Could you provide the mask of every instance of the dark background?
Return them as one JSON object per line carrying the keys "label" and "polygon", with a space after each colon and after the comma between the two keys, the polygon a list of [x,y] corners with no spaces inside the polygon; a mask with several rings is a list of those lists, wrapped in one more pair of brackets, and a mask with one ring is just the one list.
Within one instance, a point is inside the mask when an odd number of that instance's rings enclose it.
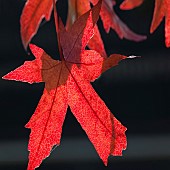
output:
{"label": "dark background", "polygon": [[[123,1],[119,0],[115,9],[120,18],[135,32],[149,36],[147,40],[142,42],[137,43],[123,39],[121,41],[112,29],[108,35],[103,29],[101,21],[98,22],[108,55],[113,53],[117,53],[127,55],[134,55],[141,56],[141,58],[129,59],[121,62],[118,66],[111,69],[105,73],[92,84],[97,92],[112,112],[128,129],[126,133],[128,141],[128,146],[127,151],[124,151],[124,156],[119,158],[110,156],[108,168],[104,166],[92,145],[78,123],[69,110],[67,114],[63,128],[61,146],[56,149],[49,158],[45,160],[39,169],[74,169],[101,169],[130,170],[169,169],[170,153],[169,147],[170,143],[170,82],[170,49],[165,48],[164,39],[164,20],[152,35],[148,34],[153,14],[154,0],[147,1],[140,7],[130,11],[119,11],[119,4]],[[27,165],[27,146],[30,130],[23,128],[33,113],[42,94],[44,84],[35,84],[31,85],[26,83],[7,81],[0,79],[0,105],[1,109],[0,128],[0,169],[4,170],[21,169],[26,169]],[[19,66],[26,60],[33,60],[33,55],[28,56],[21,43],[19,19],[25,2],[24,0],[0,0],[0,15],[1,19],[0,32],[0,77]],[[54,58],[58,58],[56,37],[54,25],[52,16],[50,23],[42,24],[38,32],[31,42],[41,47]],[[59,14],[65,23],[67,10],[67,0],[59,0],[58,5]]]}

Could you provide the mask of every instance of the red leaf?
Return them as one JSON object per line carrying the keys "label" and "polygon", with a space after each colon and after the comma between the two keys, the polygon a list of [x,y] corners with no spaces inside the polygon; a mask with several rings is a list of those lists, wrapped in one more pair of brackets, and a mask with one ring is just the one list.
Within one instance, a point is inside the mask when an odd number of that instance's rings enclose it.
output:
{"label": "red leaf", "polygon": [[[85,47],[94,33],[94,26],[98,17],[101,4],[101,1],[90,11],[81,16],[74,24],[71,29],[67,32],[60,21],[60,30],[59,34],[61,47],[63,51],[63,56],[62,61],[58,61],[54,60],[41,49],[32,44],[30,47],[36,58],[28,64],[26,63],[6,76],[4,78],[8,79],[32,82],[34,81],[34,72],[31,70],[35,70],[35,75],[37,75],[37,69],[41,74],[41,79],[38,79],[39,83],[42,80],[45,84],[45,89],[35,112],[26,126],[27,128],[31,128],[30,140],[28,148],[30,152],[29,159],[28,170],[33,170],[41,164],[42,160],[49,156],[51,150],[54,145],[59,145],[60,141],[63,123],[68,105],[86,133],[105,165],[107,165],[107,160],[109,155],[122,155],[122,150],[126,148],[126,138],[125,133],[126,129],[113,115],[91,86],[90,81],[94,81],[98,77],[105,71],[111,67],[117,65],[119,61],[126,58],[125,56],[117,55],[112,55],[111,58],[105,59],[98,53],[92,50],[85,50]],[[28,68],[31,76],[27,77],[25,72],[29,73]],[[36,69],[33,68],[36,64]]]}
{"label": "red leaf", "polygon": [[27,0],[27,1],[22,12],[21,19],[20,18],[21,30],[21,36],[23,44],[26,50],[28,44],[33,36],[35,35],[42,20],[44,18],[48,21],[50,18],[51,13],[53,4],[53,0]]}
{"label": "red leaf", "polygon": [[169,20],[170,16],[170,1],[168,0],[155,0],[155,6],[153,18],[150,30],[151,33],[153,33],[165,16],[165,43],[167,47],[170,47],[170,18]]}
{"label": "red leaf", "polygon": [[[125,38],[129,40],[138,41],[136,42],[141,41],[146,39],[146,36],[141,35],[137,34],[130,30],[116,14],[114,10],[113,9],[114,4],[115,6],[115,1],[111,0],[112,1],[107,0],[103,0],[103,3],[101,9],[100,15],[103,22],[104,28],[107,33],[110,31],[110,28],[114,29],[118,35],[121,39]],[[97,2],[97,0],[89,0],[94,4],[98,3]]]}
{"label": "red leaf", "polygon": [[125,10],[130,10],[139,6],[143,3],[144,0],[124,0],[120,6],[120,9]]}

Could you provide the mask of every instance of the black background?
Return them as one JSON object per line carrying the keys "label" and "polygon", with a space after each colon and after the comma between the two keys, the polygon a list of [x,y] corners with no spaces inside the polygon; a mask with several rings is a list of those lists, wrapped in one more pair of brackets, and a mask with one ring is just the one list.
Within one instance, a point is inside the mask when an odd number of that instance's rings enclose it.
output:
{"label": "black background", "polygon": [[[129,59],[121,62],[118,66],[111,69],[104,74],[92,84],[96,91],[105,102],[108,107],[121,122],[128,128],[127,137],[132,136],[148,136],[157,135],[155,136],[169,135],[170,125],[170,87],[170,49],[165,48],[164,37],[164,20],[153,34],[149,34],[149,30],[152,18],[154,5],[154,0],[149,1],[145,1],[142,6],[130,11],[120,11],[119,4],[123,1],[118,1],[117,5],[115,9],[117,13],[120,17],[134,32],[146,35],[148,36],[147,40],[138,43],[126,40],[120,40],[115,32],[112,29],[108,35],[103,29],[101,20],[97,21],[105,44],[106,50],[108,54],[117,53],[127,55],[134,55],[141,56],[141,58]],[[30,84],[11,81],[7,81],[0,79],[0,105],[1,109],[0,128],[0,143],[27,140],[28,140],[30,130],[23,128],[33,113],[41,96],[45,84]],[[0,32],[0,77],[19,66],[26,60],[33,60],[33,55],[28,56],[22,45],[20,35],[20,25],[19,20],[25,1],[19,0],[0,0],[0,15],[1,19]],[[105,168],[100,159],[96,161],[84,162],[71,161],[52,163],[47,161],[38,169],[130,169],[135,169],[139,170],[148,169],[168,169],[168,162],[170,158],[142,159],[136,160],[135,159],[127,160],[123,158],[117,159],[113,157],[109,159],[109,167]],[[52,16],[50,21],[41,25],[39,30],[32,42],[41,47],[54,58],[58,58],[56,35]],[[64,124],[62,138],[69,139],[83,139],[88,138],[80,126],[69,110]],[[0,169],[26,169],[27,162],[14,163],[12,164],[5,163],[0,163]],[[67,10],[67,0],[59,0],[58,5],[59,14],[65,23]],[[4,154],[10,155],[12,151],[8,150]],[[82,148],[81,156],[83,157],[83,150],[87,148]],[[67,153],[71,156],[73,153]]]}

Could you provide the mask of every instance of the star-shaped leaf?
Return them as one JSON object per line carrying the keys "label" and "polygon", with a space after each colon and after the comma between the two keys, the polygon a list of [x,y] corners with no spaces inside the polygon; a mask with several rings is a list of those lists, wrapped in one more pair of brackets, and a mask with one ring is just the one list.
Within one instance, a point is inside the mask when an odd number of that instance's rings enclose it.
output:
{"label": "star-shaped leaf", "polygon": [[45,88],[43,94],[33,115],[27,124],[26,127],[31,129],[29,144],[28,149],[30,151],[29,158],[28,170],[33,170],[41,164],[42,160],[49,156],[51,150],[54,145],[59,145],[61,136],[62,128],[68,105],[72,112],[86,133],[88,137],[93,144],[97,152],[106,166],[107,164],[108,155],[122,155],[122,150],[126,149],[126,138],[125,133],[126,129],[113,115],[102,100],[97,94],[90,83],[100,76],[103,72],[107,70],[111,67],[117,65],[119,61],[127,57],[120,55],[112,55],[108,58],[101,57],[100,54],[93,50],[85,50],[86,45],[94,33],[94,27],[98,17],[101,5],[101,1],[100,1],[94,8],[83,15],[75,22],[70,30],[66,31],[61,21],[59,25],[59,38],[62,51],[61,61],[52,59],[49,55],[44,52],[44,50],[34,45],[30,45],[30,48],[36,59],[32,61],[27,61],[20,67],[9,73],[3,77],[5,79],[21,81],[31,83],[36,82],[45,82]]}

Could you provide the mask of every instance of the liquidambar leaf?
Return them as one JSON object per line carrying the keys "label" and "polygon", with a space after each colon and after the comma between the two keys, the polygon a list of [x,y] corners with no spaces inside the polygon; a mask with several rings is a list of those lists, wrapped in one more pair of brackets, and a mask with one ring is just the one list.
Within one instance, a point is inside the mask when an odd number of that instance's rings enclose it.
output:
{"label": "liquidambar leaf", "polygon": [[120,8],[120,9],[125,10],[130,10],[139,6],[143,3],[144,0],[125,0],[121,3]]}
{"label": "liquidambar leaf", "polygon": [[113,55],[106,59],[100,56],[100,54],[93,50],[84,50],[89,40],[94,35],[94,26],[100,11],[101,1],[94,7],[94,8],[83,15],[74,23],[71,29],[67,32],[60,21],[59,30],[60,44],[63,51],[61,58],[63,60],[54,60],[49,56],[40,48],[34,45],[30,45],[31,51],[35,56],[35,60],[26,62],[20,67],[3,77],[5,79],[21,81],[32,83],[35,82],[45,82],[45,88],[43,94],[35,111],[29,122],[27,123],[26,127],[31,129],[29,144],[28,149],[30,152],[29,157],[29,161],[27,170],[33,170],[41,164],[42,160],[49,156],[51,150],[54,145],[59,145],[61,136],[63,122],[66,114],[67,107],[69,106],[72,112],[86,133],[88,137],[93,144],[97,152],[106,166],[107,164],[108,155],[122,155],[122,150],[126,149],[126,138],[125,133],[126,129],[113,115],[102,100],[97,94],[90,83],[100,76],[103,72],[107,70],[111,67],[117,65],[119,61],[126,58],[125,56],[117,55]]}
{"label": "liquidambar leaf", "polygon": [[151,33],[153,33],[159,25],[160,23],[163,19],[165,16],[165,41],[166,47],[170,47],[170,1],[168,0],[155,0],[155,5],[153,18],[150,30]]}
{"label": "liquidambar leaf", "polygon": [[28,44],[33,36],[35,35],[42,20],[44,18],[48,21],[50,18],[53,5],[53,0],[27,0],[23,9],[20,20],[21,28],[21,36],[23,44],[26,50]]}

